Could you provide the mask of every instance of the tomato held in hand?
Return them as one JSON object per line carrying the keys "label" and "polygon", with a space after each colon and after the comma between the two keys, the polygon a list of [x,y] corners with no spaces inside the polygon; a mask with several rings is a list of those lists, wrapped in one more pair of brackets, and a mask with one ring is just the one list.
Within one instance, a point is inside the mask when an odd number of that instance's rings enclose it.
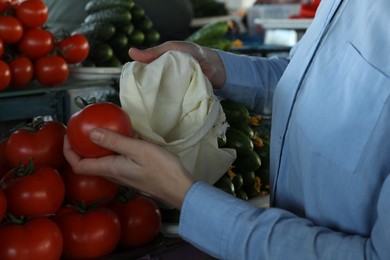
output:
{"label": "tomato held in hand", "polygon": [[75,64],[84,61],[87,57],[89,53],[90,47],[88,40],[84,35],[80,34],[75,34],[68,37],[67,37],[59,42],[58,45],[60,51],[60,55],[65,59],[67,63],[71,64]]}
{"label": "tomato held in hand", "polygon": [[1,91],[8,87],[11,81],[11,72],[8,64],[2,60],[0,60],[0,91]]}
{"label": "tomato held in hand", "polygon": [[127,201],[122,202],[118,200],[114,200],[109,206],[119,217],[121,224],[121,234],[120,245],[127,247],[137,247],[145,245],[156,239],[160,231],[161,225],[161,213],[159,208],[155,202],[152,199],[142,195],[137,195]]}
{"label": "tomato held in hand", "polygon": [[68,78],[69,74],[69,69],[67,64],[65,60],[59,56],[56,55],[52,56],[45,56],[35,61],[34,67],[34,71],[37,81],[46,86],[53,86],[59,84],[63,82]]}
{"label": "tomato held in hand", "polygon": [[0,37],[3,41],[4,43],[8,44],[12,44],[17,42],[22,38],[23,34],[23,27],[21,22],[16,18],[12,16],[8,16],[6,15],[4,16],[0,16]]}
{"label": "tomato held in hand", "polygon": [[0,259],[24,259],[49,260],[60,259],[63,246],[63,241],[60,229],[53,221],[47,218],[35,218],[22,225],[16,224],[8,223],[0,227]]}
{"label": "tomato held in hand", "polygon": [[7,208],[7,202],[6,197],[4,193],[0,187],[0,223],[1,223],[5,215]]}
{"label": "tomato held in hand", "polygon": [[24,216],[30,217],[40,215],[48,215],[55,214],[60,208],[64,202],[65,190],[63,181],[59,173],[56,169],[46,166],[42,166],[35,169],[20,167],[15,168],[6,174],[1,180],[1,184],[7,199],[9,212],[17,217]]}
{"label": "tomato held in hand", "polygon": [[13,59],[13,60],[9,62],[9,65],[11,73],[11,85],[14,86],[23,86],[27,84],[32,81],[34,75],[33,68],[33,64],[31,60],[29,58],[21,56],[22,57],[17,57]]}
{"label": "tomato held in hand", "polygon": [[90,131],[95,128],[103,128],[112,130],[126,136],[132,136],[132,126],[130,118],[126,112],[121,108],[113,103],[107,102],[97,103],[88,105],[81,110],[73,114],[69,120],[67,126],[67,135],[71,146],[74,151],[82,157],[89,158],[95,158],[109,155],[114,153],[114,152],[97,145],[92,142],[89,137]]}
{"label": "tomato held in hand", "polygon": [[103,177],[99,176],[95,176],[78,174],[74,173],[71,167],[67,165],[61,175],[63,179],[65,186],[65,196],[66,200],[73,201],[77,203],[82,203],[87,206],[91,206],[101,201],[100,205],[106,205],[114,198],[117,193],[119,189],[119,185]]}
{"label": "tomato held in hand", "polygon": [[32,28],[41,26],[45,24],[48,18],[48,9],[46,5],[43,1],[39,0],[26,0],[28,1],[24,1],[18,5],[14,8],[16,17],[21,21],[23,25],[29,28]]}
{"label": "tomato held in hand", "polygon": [[66,164],[66,160],[63,154],[63,146],[64,136],[66,132],[66,126],[58,121],[49,121],[45,122],[41,119],[36,119],[30,124],[13,132],[8,139],[5,151],[7,159],[12,167],[16,167],[22,164],[26,167],[32,158],[35,165],[45,165],[53,167],[59,170]]}
{"label": "tomato held in hand", "polygon": [[67,259],[85,259],[101,257],[112,253],[117,246],[120,236],[121,229],[118,217],[115,213],[107,208],[101,207],[95,208],[82,212],[71,206],[64,206],[58,213],[55,218],[55,220],[62,232],[63,236],[63,256]]}
{"label": "tomato held in hand", "polygon": [[32,59],[37,59],[42,57],[49,53],[54,47],[53,34],[47,30],[39,28],[33,28],[27,30],[23,33],[23,37],[21,39],[18,43],[18,48],[21,53],[26,56]]}

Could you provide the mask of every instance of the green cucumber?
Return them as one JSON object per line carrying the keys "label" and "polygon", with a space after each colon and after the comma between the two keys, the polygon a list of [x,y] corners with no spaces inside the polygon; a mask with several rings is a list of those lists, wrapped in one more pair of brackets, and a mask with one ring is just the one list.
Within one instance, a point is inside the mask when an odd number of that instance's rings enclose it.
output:
{"label": "green cucumber", "polygon": [[116,32],[111,38],[108,42],[113,49],[114,50],[122,49],[126,48],[127,50],[128,42],[128,38],[124,33],[120,32]]}
{"label": "green cucumber", "polygon": [[224,147],[227,148],[231,148],[236,150],[237,156],[241,155],[242,154],[246,154],[254,150],[254,146],[252,141],[250,137],[242,132],[238,130],[233,128],[229,128],[226,132],[226,143]]}
{"label": "green cucumber", "polygon": [[90,14],[103,10],[113,7],[119,7],[130,10],[134,5],[134,4],[133,0],[90,0],[85,6],[85,13]]}
{"label": "green cucumber", "polygon": [[116,30],[115,26],[111,23],[109,22],[97,21],[95,22],[83,23],[79,28],[72,32],[72,34],[81,34],[88,38],[89,39],[94,39],[103,41],[107,41],[108,40],[115,34]]}
{"label": "green cucumber", "polygon": [[251,138],[255,137],[254,136],[255,131],[246,123],[243,123],[239,124],[231,125],[231,127],[236,129],[244,133],[250,137]]}
{"label": "green cucumber", "polygon": [[223,190],[225,192],[234,196],[235,196],[235,190],[233,182],[230,179],[227,175],[224,175],[213,185],[219,189]]}
{"label": "green cucumber", "polygon": [[134,21],[135,21],[139,20],[145,16],[145,9],[140,6],[136,4],[131,8],[131,10],[130,11]]}
{"label": "green cucumber", "polygon": [[144,44],[148,46],[151,46],[157,44],[160,40],[160,34],[157,30],[153,29],[150,29],[144,32],[145,36],[145,40]]}
{"label": "green cucumber", "polygon": [[93,41],[90,41],[90,52],[88,58],[90,60],[98,66],[103,63],[111,59],[114,55],[113,50],[109,44],[105,42],[95,40],[91,40]]}
{"label": "green cucumber", "polygon": [[236,159],[233,164],[235,166],[234,170],[239,173],[246,172],[250,172],[258,170],[261,166],[261,159],[259,155],[254,151],[247,151],[246,154],[240,154]]}
{"label": "green cucumber", "polygon": [[230,100],[222,100],[220,103],[222,107],[226,117],[227,122],[232,125],[247,123],[249,122],[250,116],[248,109],[242,104],[238,102]]}
{"label": "green cucumber", "polygon": [[188,41],[196,43],[201,44],[205,42],[210,42],[208,41],[218,39],[220,38],[227,33],[229,28],[228,23],[227,21],[221,21],[217,22],[209,23],[203,26],[185,39]]}
{"label": "green cucumber", "polygon": [[115,25],[125,25],[131,22],[132,16],[129,10],[118,7],[113,7],[106,9],[90,14],[85,18],[85,22],[97,22],[95,21],[109,22]]}

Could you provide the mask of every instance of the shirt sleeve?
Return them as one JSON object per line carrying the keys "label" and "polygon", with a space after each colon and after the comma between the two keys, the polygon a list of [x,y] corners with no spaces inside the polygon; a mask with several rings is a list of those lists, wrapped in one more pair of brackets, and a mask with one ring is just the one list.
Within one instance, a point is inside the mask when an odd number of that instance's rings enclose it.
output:
{"label": "shirt sleeve", "polygon": [[259,114],[271,114],[272,101],[274,90],[278,82],[289,62],[289,59],[275,56],[276,57],[268,58],[242,55],[217,50],[222,60],[226,70],[227,79],[224,87],[219,90],[215,90],[215,94],[222,98],[228,98],[243,103],[252,111]]}
{"label": "shirt sleeve", "polygon": [[387,244],[390,239],[390,203],[388,199],[390,195],[390,176],[383,185],[378,202],[377,209],[378,218],[372,229],[371,237],[365,237],[333,231],[325,227],[317,226],[308,219],[302,218],[284,210],[273,208],[257,208],[249,203],[238,199],[224,192],[199,181],[193,185],[186,196],[181,212],[179,231],[181,237],[210,255],[222,259],[319,259],[349,259],[353,260],[364,259],[390,259],[390,251]]}

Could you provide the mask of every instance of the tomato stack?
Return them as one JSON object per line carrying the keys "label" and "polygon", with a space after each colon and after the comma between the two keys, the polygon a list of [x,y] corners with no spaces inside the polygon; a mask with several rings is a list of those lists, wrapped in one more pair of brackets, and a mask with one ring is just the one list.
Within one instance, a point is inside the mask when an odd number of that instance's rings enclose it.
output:
{"label": "tomato stack", "polygon": [[[65,134],[69,133],[69,129],[77,127],[63,124],[57,121],[44,121],[39,118],[29,123],[19,125],[2,136],[0,143],[0,259],[28,259],[32,256],[36,259],[85,259],[96,258],[112,254],[118,250],[131,252],[132,249],[151,244],[159,235],[161,224],[161,214],[158,206],[152,199],[141,194],[136,191],[119,185],[105,178],[98,176],[76,174],[68,164],[63,155],[63,146]],[[87,121],[91,122],[91,115],[85,114],[83,109],[73,117],[79,117],[77,125],[85,125]],[[120,115],[120,108],[112,103],[104,103],[104,109]],[[98,103],[87,106],[89,110],[101,107]],[[97,120],[96,127],[105,122]],[[127,123],[128,129],[131,124]],[[119,125],[121,120],[117,120]],[[131,128],[127,132],[131,133]]]}
{"label": "tomato stack", "polygon": [[41,0],[28,0],[24,1],[16,0],[0,0],[0,91],[10,86],[15,87],[23,86],[34,80],[45,86],[53,86],[61,83],[67,79],[69,75],[69,71],[68,64],[78,63],[84,60],[89,54],[89,41],[82,35],[71,35],[56,37],[44,26],[48,17],[48,10],[46,4]]}

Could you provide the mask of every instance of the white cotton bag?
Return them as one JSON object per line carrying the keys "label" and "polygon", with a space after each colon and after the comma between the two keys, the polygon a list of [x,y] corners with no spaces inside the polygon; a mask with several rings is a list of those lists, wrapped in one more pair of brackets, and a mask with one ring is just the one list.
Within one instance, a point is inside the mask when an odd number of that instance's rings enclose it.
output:
{"label": "white cotton bag", "polygon": [[228,126],[221,106],[218,99],[213,92],[212,85],[202,71],[197,61],[190,55],[176,51],[169,51],[164,54],[154,61],[148,64],[135,61],[126,63],[123,67],[120,79],[120,99],[122,108],[130,115],[134,129],[143,139],[162,146],[178,155],[187,170],[197,179],[213,184],[226,172],[236,157],[235,150],[218,148],[218,138],[224,134]]}

